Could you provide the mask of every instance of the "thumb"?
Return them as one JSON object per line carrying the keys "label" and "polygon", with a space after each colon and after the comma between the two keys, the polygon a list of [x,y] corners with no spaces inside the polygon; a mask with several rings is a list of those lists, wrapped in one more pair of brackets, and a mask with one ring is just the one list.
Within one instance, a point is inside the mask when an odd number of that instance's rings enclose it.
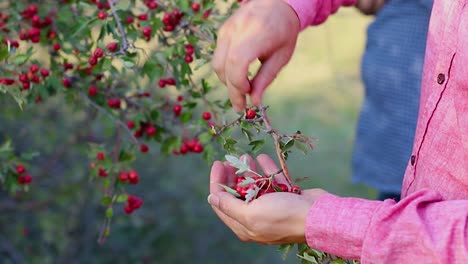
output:
{"label": "thumb", "polygon": [[216,192],[218,193],[208,195],[208,203],[212,206],[218,209],[228,216],[240,222],[239,219],[242,219],[246,208],[246,204],[241,200],[226,192]]}
{"label": "thumb", "polygon": [[254,78],[251,82],[251,89],[250,95],[252,104],[256,106],[260,105],[262,101],[263,94],[266,89],[272,82],[275,79],[279,72],[288,61],[290,59],[282,52],[275,52],[271,57],[264,61],[263,61],[261,66]]}

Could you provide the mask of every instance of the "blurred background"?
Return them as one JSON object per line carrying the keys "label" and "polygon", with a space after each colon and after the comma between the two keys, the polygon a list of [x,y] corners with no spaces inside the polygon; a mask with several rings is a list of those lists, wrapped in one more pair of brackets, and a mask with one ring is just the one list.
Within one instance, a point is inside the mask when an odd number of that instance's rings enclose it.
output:
{"label": "blurred background", "polygon": [[[209,166],[199,156],[191,155],[168,159],[154,151],[149,155],[140,157],[135,166],[143,177],[140,185],[131,188],[131,192],[146,199],[142,208],[132,216],[123,215],[123,208],[117,208],[118,215],[114,216],[110,236],[103,246],[96,244],[97,236],[104,217],[104,208],[99,205],[99,196],[93,196],[94,183],[88,179],[88,159],[84,153],[88,145],[80,143],[91,138],[96,141],[114,135],[112,122],[104,117],[102,122],[87,123],[86,114],[64,104],[64,98],[56,97],[22,112],[10,97],[0,96],[0,143],[9,135],[19,151],[35,150],[42,154],[32,162],[34,181],[31,192],[14,200],[0,189],[0,263],[227,263],[298,263],[293,254],[284,262],[276,246],[268,247],[241,242],[218,220],[207,203]],[[375,198],[375,191],[364,186],[350,184],[351,155],[356,123],[363,95],[359,72],[360,58],[364,49],[366,28],[372,18],[361,15],[352,8],[343,8],[321,26],[308,29],[301,34],[294,57],[269,89],[265,99],[274,126],[284,132],[301,131],[316,138],[315,149],[307,156],[297,153],[290,156],[288,165],[294,177],[310,177],[301,183],[301,187],[319,187],[337,195]],[[86,189],[77,191],[77,186]],[[267,146],[266,152],[273,153]]]}

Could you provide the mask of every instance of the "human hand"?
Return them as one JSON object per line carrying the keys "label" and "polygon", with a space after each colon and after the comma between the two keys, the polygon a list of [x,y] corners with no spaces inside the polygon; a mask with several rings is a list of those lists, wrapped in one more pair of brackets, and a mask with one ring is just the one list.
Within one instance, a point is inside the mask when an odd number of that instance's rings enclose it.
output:
{"label": "human hand", "polygon": [[[217,161],[212,166],[210,177],[210,194],[208,201],[217,215],[238,237],[241,241],[250,241],[265,244],[276,244],[303,243],[306,241],[305,236],[305,225],[307,215],[312,205],[317,198],[326,192],[319,189],[303,190],[301,195],[287,192],[278,192],[265,194],[258,198],[248,203],[248,204],[225,191],[219,184],[221,184],[233,187],[237,176],[235,175],[236,169],[228,164]],[[258,155],[257,161],[264,174],[269,175],[278,172],[278,168],[272,159],[266,155]],[[286,180],[282,174],[275,175],[275,180],[280,183],[286,183]],[[257,171],[254,160],[249,156],[247,156],[252,170]],[[254,176],[246,174],[250,177]]]}
{"label": "human hand", "polygon": [[[283,66],[288,63],[293,53],[300,28],[300,22],[294,10],[283,0],[253,0],[242,4],[240,8],[225,22],[218,32],[217,46],[212,61],[213,68],[222,82],[227,85],[230,99],[235,111],[242,111],[246,106],[246,95],[250,94],[253,105],[257,106],[261,104],[262,96],[265,89],[275,78]],[[262,65],[252,80],[248,80],[248,69],[250,64],[258,58]]]}

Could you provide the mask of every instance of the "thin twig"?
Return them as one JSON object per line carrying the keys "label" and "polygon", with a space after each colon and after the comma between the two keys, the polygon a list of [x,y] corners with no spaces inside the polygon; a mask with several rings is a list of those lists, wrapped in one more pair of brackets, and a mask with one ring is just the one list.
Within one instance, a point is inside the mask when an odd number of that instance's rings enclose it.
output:
{"label": "thin twig", "polygon": [[128,134],[129,134],[131,139],[132,139],[134,144],[139,147],[139,143],[137,139],[133,134],[131,130],[128,128],[126,124],[121,121],[121,120],[116,118],[111,114],[103,108],[94,102],[86,95],[83,92],[79,91],[78,92],[78,93],[83,99],[97,110],[102,113],[108,116],[118,125],[125,129]]}
{"label": "thin twig", "polygon": [[115,4],[114,0],[108,0],[108,2],[111,8],[111,12],[117,25],[119,33],[120,33],[122,40],[122,45],[120,45],[120,49],[118,53],[124,55],[129,47],[129,44],[126,33],[122,25],[122,23],[117,13],[114,8]]}
{"label": "thin twig", "polygon": [[244,116],[245,115],[240,115],[240,116],[228,124],[222,126],[219,130],[215,131],[215,132],[214,136],[218,136],[221,135],[222,132],[227,129],[233,126],[241,120]]}
{"label": "thin twig", "polygon": [[289,173],[289,171],[282,153],[280,145],[280,136],[276,130],[272,128],[271,124],[266,112],[267,107],[266,107],[262,105],[259,109],[263,119],[267,132],[268,133],[273,137],[276,153],[280,163],[281,168],[290,186],[293,182],[291,177]]}

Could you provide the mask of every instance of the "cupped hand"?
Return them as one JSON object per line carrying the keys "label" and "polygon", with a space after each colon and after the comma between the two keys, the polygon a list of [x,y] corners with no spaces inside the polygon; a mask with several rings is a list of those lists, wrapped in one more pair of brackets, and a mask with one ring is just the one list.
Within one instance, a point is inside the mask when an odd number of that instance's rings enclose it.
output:
{"label": "cupped hand", "polygon": [[[288,63],[293,53],[300,28],[300,22],[294,10],[283,0],[253,0],[242,4],[240,8],[229,18],[219,30],[216,50],[212,62],[213,67],[219,78],[227,86],[230,99],[235,111],[242,111],[246,106],[246,95],[250,94],[253,105],[260,106],[264,90],[272,82],[284,65]],[[249,65],[258,58],[262,65],[251,81],[248,77]]]}
{"label": "cupped hand", "polygon": [[[210,194],[208,201],[217,215],[238,237],[241,241],[250,241],[265,244],[305,243],[305,226],[307,214],[315,200],[321,195],[326,192],[319,189],[304,190],[301,195],[285,192],[268,193],[248,203],[246,203],[225,191],[219,184],[222,184],[233,187],[237,176],[235,174],[236,169],[227,164],[218,161],[213,164],[210,177]],[[264,174],[270,175],[278,172],[278,168],[272,159],[266,155],[261,155],[257,157],[257,161]],[[277,181],[285,184],[286,181],[283,174],[275,175]],[[251,157],[247,156],[249,160],[251,168],[256,171],[256,167],[255,163]]]}

